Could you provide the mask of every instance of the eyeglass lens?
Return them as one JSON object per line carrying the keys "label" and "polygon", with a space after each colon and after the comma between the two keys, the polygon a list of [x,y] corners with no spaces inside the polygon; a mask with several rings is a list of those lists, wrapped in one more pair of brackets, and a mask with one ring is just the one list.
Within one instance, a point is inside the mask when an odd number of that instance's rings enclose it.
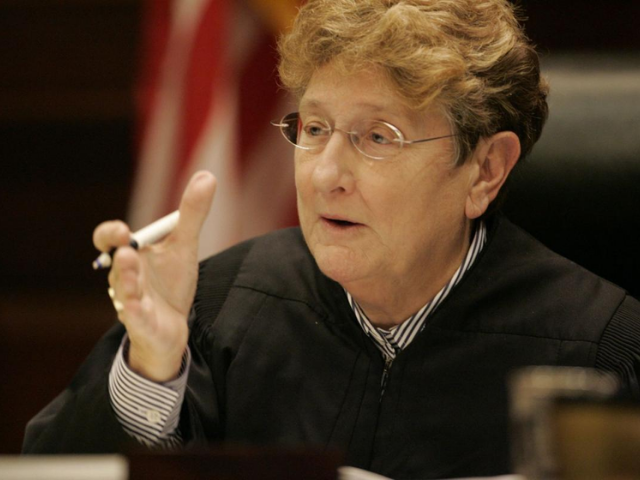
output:
{"label": "eyeglass lens", "polygon": [[301,123],[300,118],[298,113],[292,113],[287,115],[282,119],[281,124],[281,130],[285,138],[291,143],[298,146],[298,134],[301,127]]}
{"label": "eyeglass lens", "polygon": [[[402,139],[398,132],[385,123],[377,121],[370,121],[354,125],[352,131],[347,132],[353,144],[361,153],[372,158],[383,158],[395,155],[402,146]],[[320,147],[327,143],[334,130],[326,121],[316,120],[311,120],[304,125],[298,113],[293,113],[284,117],[281,122],[282,133],[289,142],[305,149],[312,149]]]}

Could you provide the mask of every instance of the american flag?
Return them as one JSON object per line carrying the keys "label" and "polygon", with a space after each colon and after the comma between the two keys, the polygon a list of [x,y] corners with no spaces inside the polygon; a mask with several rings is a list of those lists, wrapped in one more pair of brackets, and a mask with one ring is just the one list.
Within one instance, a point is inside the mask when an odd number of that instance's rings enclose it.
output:
{"label": "american flag", "polygon": [[296,223],[292,149],[268,121],[279,119],[293,108],[293,102],[277,85],[275,38],[293,22],[298,0],[147,0],[144,7],[143,36],[143,62],[137,95],[139,118],[138,140],[139,152],[128,221],[135,230],[177,208],[181,194],[188,180],[196,170],[207,169],[218,177],[218,187],[214,204],[201,236],[200,258],[214,253],[239,241],[274,229]]}

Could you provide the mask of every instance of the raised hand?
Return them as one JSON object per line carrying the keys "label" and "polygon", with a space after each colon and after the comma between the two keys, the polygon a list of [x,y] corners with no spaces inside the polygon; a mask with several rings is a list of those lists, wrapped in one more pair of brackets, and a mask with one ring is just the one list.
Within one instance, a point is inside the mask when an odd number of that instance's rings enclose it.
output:
{"label": "raised hand", "polygon": [[95,229],[93,237],[95,247],[104,252],[117,247],[108,280],[114,295],[114,300],[121,303],[117,316],[127,329],[130,341],[128,363],[133,370],[150,380],[161,382],[174,378],[178,373],[188,337],[187,317],[195,294],[198,272],[198,242],[200,231],[212,204],[216,183],[215,177],[207,171],[195,173],[186,188],[180,204],[180,218],[177,226],[167,237],[160,242],[137,251],[128,246],[131,232],[126,224],[120,221],[110,221],[102,223]]}

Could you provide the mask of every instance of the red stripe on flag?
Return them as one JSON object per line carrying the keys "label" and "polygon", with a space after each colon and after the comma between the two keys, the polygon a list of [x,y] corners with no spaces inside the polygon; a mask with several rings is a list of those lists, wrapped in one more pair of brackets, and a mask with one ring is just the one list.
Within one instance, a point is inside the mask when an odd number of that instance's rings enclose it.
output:
{"label": "red stripe on flag", "polygon": [[[219,211],[208,219],[202,233],[203,243],[201,254],[210,254],[244,238],[295,222],[295,197],[290,158],[292,149],[268,122],[283,114],[286,94],[277,87],[277,56],[273,32],[245,3],[231,0],[145,0],[144,67],[141,73],[138,98],[140,135],[144,135],[130,216],[140,227],[176,207],[189,174],[197,168],[208,168],[219,177],[220,183],[214,206]],[[275,6],[268,0],[262,0],[266,9]]]}
{"label": "red stripe on flag", "polygon": [[256,45],[240,72],[239,123],[239,166],[241,173],[245,173],[252,166],[247,164],[253,144],[261,132],[268,128],[276,128],[269,125],[269,120],[275,120],[273,116],[281,96],[278,91],[277,82],[277,62],[276,41],[272,32],[264,26]]}
{"label": "red stripe on flag", "polygon": [[146,134],[158,95],[158,89],[160,81],[163,62],[167,52],[172,14],[171,0],[146,0],[143,7],[144,11],[141,24],[141,29],[143,37],[141,41],[141,56],[142,60],[137,82],[136,95],[137,122],[135,135],[138,154],[141,150],[143,138]]}
{"label": "red stripe on flag", "polygon": [[181,186],[192,159],[194,150],[200,138],[206,123],[215,108],[214,101],[216,90],[220,90],[229,80],[230,70],[226,64],[228,40],[229,6],[225,0],[213,0],[208,2],[197,26],[193,39],[188,63],[184,74],[182,108],[178,141],[177,156],[174,167],[174,177],[173,190],[167,197],[167,210],[176,204],[181,194]]}

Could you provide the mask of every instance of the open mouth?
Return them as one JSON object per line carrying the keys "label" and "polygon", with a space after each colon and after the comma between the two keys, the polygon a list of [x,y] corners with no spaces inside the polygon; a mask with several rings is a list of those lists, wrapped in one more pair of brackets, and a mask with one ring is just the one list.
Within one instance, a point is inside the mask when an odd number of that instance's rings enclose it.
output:
{"label": "open mouth", "polygon": [[349,226],[356,225],[352,222],[351,222],[343,220],[328,220],[331,222],[340,226]]}
{"label": "open mouth", "polygon": [[333,219],[325,217],[323,217],[324,221],[325,221],[333,226],[344,228],[352,227],[360,225],[361,224],[340,219]]}

